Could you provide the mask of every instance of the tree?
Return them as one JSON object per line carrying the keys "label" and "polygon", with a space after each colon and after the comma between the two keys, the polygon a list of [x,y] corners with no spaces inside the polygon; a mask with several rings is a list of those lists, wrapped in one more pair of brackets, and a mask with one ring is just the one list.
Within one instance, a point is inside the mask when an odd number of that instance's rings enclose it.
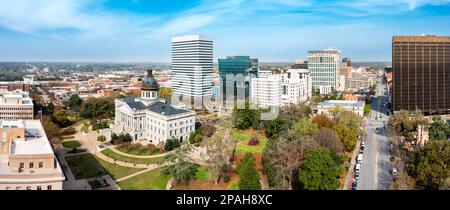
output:
{"label": "tree", "polygon": [[406,173],[399,173],[395,179],[391,184],[390,186],[390,190],[411,190],[415,189],[415,184],[416,186],[415,180]]}
{"label": "tree", "polygon": [[62,127],[66,127],[71,125],[72,124],[70,120],[68,119],[68,115],[63,111],[57,111],[52,114],[52,121]]}
{"label": "tree", "polygon": [[59,126],[54,123],[53,122],[48,116],[44,116],[42,120],[42,124],[48,139],[49,139],[51,143],[59,143],[61,140],[60,136],[61,138],[60,130]]}
{"label": "tree", "polygon": [[159,92],[158,94],[160,98],[169,99],[172,97],[173,92],[171,88],[163,88],[165,87],[161,88],[160,87]]}
{"label": "tree", "polygon": [[176,138],[171,138],[167,140],[164,146],[164,149],[167,151],[171,151],[181,146],[181,145],[180,141]]}
{"label": "tree", "polygon": [[191,179],[195,179],[198,170],[198,166],[189,162],[188,161],[188,154],[193,151],[192,147],[188,145],[184,146],[186,147],[181,147],[176,149],[174,154],[168,155],[164,158],[163,162],[167,163],[171,163],[171,165],[163,169],[162,173],[172,176],[177,184],[188,184]]}
{"label": "tree", "polygon": [[114,98],[110,97],[105,97],[97,98],[89,97],[82,103],[80,111],[80,115],[83,117],[91,119],[95,117],[99,117],[100,119],[104,119],[109,118],[114,116],[114,108],[115,110]]}
{"label": "tree", "polygon": [[191,144],[195,144],[201,142],[203,139],[202,129],[198,128],[194,131],[194,132],[190,134],[189,140]]}
{"label": "tree", "polygon": [[313,149],[308,151],[305,157],[304,163],[299,172],[299,178],[305,190],[337,190],[339,186],[340,181],[339,177],[344,171],[342,163],[338,156],[333,152],[327,149]]}
{"label": "tree", "polygon": [[404,131],[406,132],[410,132],[415,130],[415,127],[414,122],[410,117],[410,112],[405,110],[402,110],[390,117],[388,122],[389,128],[395,131],[400,132]]}
{"label": "tree", "polygon": [[361,120],[360,116],[352,112],[348,111],[342,111],[337,114],[336,119],[337,124],[340,124],[345,126],[352,130],[352,131],[356,133],[358,132],[361,121]]}
{"label": "tree", "polygon": [[342,155],[344,151],[344,146],[341,140],[334,130],[327,127],[323,127],[316,133],[315,138],[320,146],[327,148],[339,155]]}
{"label": "tree", "polygon": [[304,117],[308,117],[312,114],[312,110],[310,106],[306,103],[300,103],[298,104],[290,104],[284,107],[281,111],[281,115],[285,116],[289,116],[295,119],[303,118]]}
{"label": "tree", "polygon": [[269,122],[268,123],[266,126],[266,137],[271,138],[275,138],[279,135],[284,133],[288,131],[294,123],[295,121],[290,117],[283,116],[279,116],[278,118]]}
{"label": "tree", "polygon": [[206,154],[205,158],[206,166],[208,169],[211,177],[217,186],[218,182],[224,171],[224,169],[230,166],[231,162],[230,162],[233,150],[234,145],[231,137],[231,133],[229,129],[220,129],[214,136],[206,141]]}
{"label": "tree", "polygon": [[364,115],[367,116],[369,115],[372,109],[372,107],[370,103],[367,103],[364,108]]}
{"label": "tree", "polygon": [[249,109],[247,105],[245,109],[238,109],[235,105],[232,116],[233,127],[238,129],[245,130],[255,125],[257,125],[259,113],[255,110]]}
{"label": "tree", "polygon": [[342,124],[339,124],[334,127],[334,129],[340,138],[344,146],[344,148],[346,152],[350,152],[354,150],[356,147],[358,138],[357,134],[358,133],[353,131],[346,126]]}
{"label": "tree", "polygon": [[263,153],[263,169],[264,173],[268,175],[269,182],[270,186],[276,189],[282,189],[289,190],[293,189],[293,183],[299,178],[295,176],[295,174],[303,163],[303,160],[307,150],[314,147],[315,145],[313,141],[309,136],[305,136],[300,139],[296,139],[294,140],[292,136],[285,136],[269,141]]}
{"label": "tree", "polygon": [[291,137],[295,139],[301,139],[305,137],[311,137],[315,135],[315,134],[319,129],[317,124],[312,122],[310,119],[306,118],[301,118],[298,122],[294,123],[291,129],[289,129],[288,134]]}
{"label": "tree", "polygon": [[318,115],[312,118],[312,122],[316,123],[319,127],[320,128],[326,127],[327,128],[333,128],[334,124],[333,120],[332,120],[328,117],[327,116],[322,114],[323,115]]}
{"label": "tree", "polygon": [[450,124],[445,122],[440,116],[437,116],[433,118],[433,122],[434,121],[430,126],[429,131],[429,134],[430,140],[448,140],[450,136]]}
{"label": "tree", "polygon": [[74,94],[76,95],[72,95],[69,99],[68,103],[70,108],[72,109],[79,110],[80,107],[82,103],[82,100],[78,95]]}
{"label": "tree", "polygon": [[103,135],[101,135],[97,137],[97,141],[101,142],[102,143],[106,141],[106,137]]}
{"label": "tree", "polygon": [[202,133],[205,137],[209,137],[213,136],[216,131],[216,127],[213,125],[209,123],[202,123],[201,127],[201,131]]}
{"label": "tree", "polygon": [[259,173],[256,168],[255,159],[251,153],[246,153],[243,160],[240,161],[237,167],[237,169],[240,179],[238,183],[240,191],[241,190],[261,190],[260,178]]}
{"label": "tree", "polygon": [[412,161],[411,175],[415,178],[418,186],[424,189],[439,189],[440,185],[450,176],[450,167],[448,167],[450,164],[450,141],[432,141],[420,151],[416,154]]}

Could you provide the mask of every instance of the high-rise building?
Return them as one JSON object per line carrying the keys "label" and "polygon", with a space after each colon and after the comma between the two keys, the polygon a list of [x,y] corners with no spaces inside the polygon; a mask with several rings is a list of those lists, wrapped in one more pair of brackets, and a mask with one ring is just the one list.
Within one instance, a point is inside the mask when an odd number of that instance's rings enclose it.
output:
{"label": "high-rise building", "polygon": [[213,61],[213,40],[207,37],[200,35],[189,35],[187,36],[174,37],[172,40],[172,86],[174,94],[194,98],[200,98],[206,96],[211,96]]}
{"label": "high-rise building", "polygon": [[308,68],[311,74],[313,85],[314,90],[319,90],[321,94],[329,94],[332,90],[336,90],[339,86],[340,70],[340,50],[335,48],[330,49],[322,50],[317,50],[309,51],[308,60]]}
{"label": "high-rise building", "polygon": [[[238,100],[242,100],[250,97],[250,86],[251,78],[257,76],[259,66],[258,63],[258,59],[252,59],[248,56],[229,56],[225,59],[220,59],[218,60],[220,79],[221,77],[221,94],[224,102],[228,101],[229,103],[233,103]],[[228,82],[227,78],[234,78],[229,81]],[[230,92],[228,90],[234,90]]]}
{"label": "high-rise building", "polygon": [[450,112],[450,37],[426,36],[394,36],[392,44],[393,77],[392,96],[392,101],[393,111],[407,110],[411,111],[420,110],[427,113],[432,112]]}
{"label": "high-rise building", "polygon": [[0,190],[62,190],[63,186],[63,182],[65,179],[64,174],[56,158],[53,150],[40,121],[34,120],[0,120],[0,149]]}

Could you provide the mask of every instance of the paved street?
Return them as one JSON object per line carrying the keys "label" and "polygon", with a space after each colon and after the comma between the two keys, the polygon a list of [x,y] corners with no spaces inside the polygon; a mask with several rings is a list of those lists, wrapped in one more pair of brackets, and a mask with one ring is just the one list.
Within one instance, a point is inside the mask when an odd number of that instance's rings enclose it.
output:
{"label": "paved street", "polygon": [[[365,143],[365,148],[359,181],[357,187],[358,190],[388,190],[391,179],[390,171],[392,167],[392,163],[390,161],[390,146],[387,129],[383,128],[387,126],[388,117],[386,114],[386,107],[384,106],[389,97],[386,90],[386,86],[382,81],[381,77],[380,77],[376,91],[376,95],[372,104],[372,111],[370,114],[366,128],[367,137]],[[380,133],[376,133],[376,128],[380,128]]]}

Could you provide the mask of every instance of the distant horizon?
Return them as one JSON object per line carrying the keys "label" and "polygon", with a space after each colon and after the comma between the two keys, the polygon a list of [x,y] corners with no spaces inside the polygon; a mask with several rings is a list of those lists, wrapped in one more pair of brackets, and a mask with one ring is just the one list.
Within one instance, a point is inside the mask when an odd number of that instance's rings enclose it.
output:
{"label": "distant horizon", "polygon": [[[66,63],[77,64],[75,63],[82,64],[171,64],[171,62],[167,62],[157,61],[153,62],[135,61],[1,61],[0,59],[0,63]],[[288,64],[295,64],[295,61],[290,61],[292,62],[286,61],[258,61],[260,65],[261,64],[283,63]],[[350,62],[355,63],[393,63],[390,61],[353,61],[353,60]],[[215,59],[213,64],[218,64],[217,59]]]}
{"label": "distant horizon", "polygon": [[201,34],[214,39],[214,55],[215,59],[238,54],[247,55],[269,62],[288,62],[307,57],[308,50],[320,50],[330,48],[340,48],[342,57],[348,57],[356,61],[384,61],[391,60],[392,37],[398,35],[412,36],[426,34],[440,36],[450,36],[450,26],[450,0],[393,0],[387,1],[371,0],[335,1],[307,0],[229,0],[225,1],[207,0],[170,0],[162,1],[120,0],[85,1],[73,0],[50,1],[46,0],[2,0],[0,6],[0,61],[108,62],[169,62],[171,55],[171,38],[179,36],[193,34]]}

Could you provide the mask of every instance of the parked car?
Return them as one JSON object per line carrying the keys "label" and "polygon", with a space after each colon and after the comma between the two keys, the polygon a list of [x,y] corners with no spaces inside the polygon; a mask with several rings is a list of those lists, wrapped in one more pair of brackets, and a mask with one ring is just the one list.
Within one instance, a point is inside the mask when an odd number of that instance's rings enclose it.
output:
{"label": "parked car", "polygon": [[357,157],[357,160],[358,164],[362,164],[363,158],[363,154],[359,154]]}
{"label": "parked car", "polygon": [[355,171],[355,179],[358,179],[360,172],[361,165],[359,162],[356,166]]}
{"label": "parked car", "polygon": [[391,172],[394,177],[397,176],[397,170],[394,166],[394,169],[393,167]]}
{"label": "parked car", "polygon": [[365,148],[365,144],[364,140],[361,144],[361,150],[364,150]]}

